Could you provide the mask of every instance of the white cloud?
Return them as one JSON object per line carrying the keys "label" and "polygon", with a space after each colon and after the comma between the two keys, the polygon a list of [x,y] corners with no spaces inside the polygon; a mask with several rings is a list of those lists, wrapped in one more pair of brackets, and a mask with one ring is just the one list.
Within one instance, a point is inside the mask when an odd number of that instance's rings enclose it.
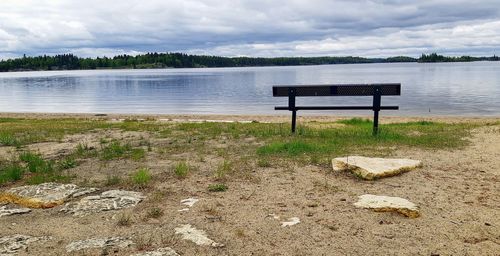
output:
{"label": "white cloud", "polygon": [[253,56],[342,55],[384,56],[401,54],[418,55],[423,52],[438,51],[444,53],[470,53],[490,55],[498,52],[500,48],[499,39],[500,6],[497,1],[483,0],[472,3],[462,0],[437,0],[423,1],[377,0],[354,1],[342,0],[281,0],[277,1],[251,0],[147,0],[98,1],[94,0],[1,0],[0,5],[0,57],[20,56],[24,53],[31,55],[71,52],[88,56],[97,56],[129,53],[134,54],[150,51],[179,51],[230,56],[243,55]]}

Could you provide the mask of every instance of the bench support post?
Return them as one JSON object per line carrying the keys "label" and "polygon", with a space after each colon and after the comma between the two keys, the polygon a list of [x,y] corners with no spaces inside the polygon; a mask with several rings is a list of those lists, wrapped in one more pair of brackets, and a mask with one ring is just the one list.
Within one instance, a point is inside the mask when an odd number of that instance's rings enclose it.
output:
{"label": "bench support post", "polygon": [[379,112],[381,108],[381,88],[380,86],[376,86],[374,87],[373,102],[374,120],[373,121],[373,135],[377,135],[378,133],[378,126]]}
{"label": "bench support post", "polygon": [[294,88],[289,88],[288,91],[289,98],[289,102],[288,107],[291,112],[292,110],[292,124],[291,129],[292,133],[295,133],[296,127],[296,105],[295,107],[296,89]]}

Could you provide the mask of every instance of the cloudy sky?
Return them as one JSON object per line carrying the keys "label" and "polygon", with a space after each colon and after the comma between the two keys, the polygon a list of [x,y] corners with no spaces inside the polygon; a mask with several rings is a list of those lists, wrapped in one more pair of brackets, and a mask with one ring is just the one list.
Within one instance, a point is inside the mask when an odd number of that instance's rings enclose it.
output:
{"label": "cloudy sky", "polygon": [[448,55],[500,55],[500,0],[494,0],[345,0],[0,0],[0,59],[28,55],[74,53],[80,56],[110,56],[123,53],[134,54],[152,51],[164,52],[169,51],[228,56],[340,56],[351,55],[373,57],[401,55],[417,56],[423,53],[437,52]]}

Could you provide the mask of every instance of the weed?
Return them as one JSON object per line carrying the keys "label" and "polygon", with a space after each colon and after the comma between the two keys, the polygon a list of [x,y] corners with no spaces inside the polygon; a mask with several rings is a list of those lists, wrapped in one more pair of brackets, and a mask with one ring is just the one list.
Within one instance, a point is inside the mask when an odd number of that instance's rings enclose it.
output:
{"label": "weed", "polygon": [[138,251],[143,251],[147,250],[152,249],[153,245],[153,241],[152,237],[147,238],[147,239],[144,237],[138,237],[135,241],[135,245]]}
{"label": "weed", "polygon": [[271,167],[271,164],[268,158],[260,158],[257,163],[258,166],[261,167]]}
{"label": "weed", "polygon": [[96,155],[96,151],[94,148],[90,147],[86,144],[79,143],[76,148],[73,154],[76,157],[80,157],[84,158],[91,157]]}
{"label": "weed", "polygon": [[147,213],[147,218],[158,218],[162,216],[163,216],[164,213],[162,209],[157,207],[156,207],[149,209]]}
{"label": "weed", "polygon": [[120,226],[127,226],[127,227],[131,225],[132,223],[132,219],[130,214],[123,213],[121,214],[120,214],[117,221],[117,225]]}
{"label": "weed", "polygon": [[232,168],[232,164],[230,161],[226,160],[225,160],[220,164],[219,164],[214,174],[216,180],[224,180],[226,179],[226,175],[231,172]]}
{"label": "weed", "polygon": [[179,178],[185,178],[189,174],[190,166],[186,163],[188,162],[183,161],[178,163],[174,166],[174,171],[175,175]]}
{"label": "weed", "polygon": [[139,161],[145,158],[145,150],[142,148],[135,148],[131,150],[131,156],[132,160],[137,161]]}
{"label": "weed", "polygon": [[208,190],[211,192],[223,192],[227,190],[229,188],[224,184],[212,184],[208,186]]}
{"label": "weed", "polygon": [[113,186],[117,185],[121,183],[121,178],[119,176],[113,175],[111,176],[107,176],[105,183],[105,186]]}
{"label": "weed", "polygon": [[142,168],[140,169],[132,175],[132,181],[134,185],[140,188],[144,188],[148,185],[152,178],[150,172],[148,168]]}
{"label": "weed", "polygon": [[76,167],[78,163],[77,162],[73,157],[69,157],[62,159],[58,164],[60,169],[68,169]]}

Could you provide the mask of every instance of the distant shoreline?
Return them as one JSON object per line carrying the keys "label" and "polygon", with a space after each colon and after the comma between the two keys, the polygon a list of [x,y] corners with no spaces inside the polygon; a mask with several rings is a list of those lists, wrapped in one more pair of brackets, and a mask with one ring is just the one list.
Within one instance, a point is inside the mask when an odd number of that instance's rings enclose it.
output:
{"label": "distant shoreline", "polygon": [[500,61],[500,57],[494,55],[490,57],[478,57],[464,56],[456,57],[439,55],[435,53],[427,54],[423,54],[418,58],[406,56],[398,56],[383,58],[372,58],[353,56],[331,56],[307,57],[230,57],[199,55],[191,55],[180,53],[149,53],[135,56],[125,55],[120,55],[112,57],[81,58],[72,54],[67,54],[51,56],[46,55],[33,57],[25,56],[18,58],[4,60],[0,60],[0,72],[44,71],[61,70],[87,70],[110,69],[144,69],[167,68],[204,68],[227,67],[256,67],[279,66],[300,66],[317,65],[350,64],[391,63],[414,63],[463,62],[486,61]]}

